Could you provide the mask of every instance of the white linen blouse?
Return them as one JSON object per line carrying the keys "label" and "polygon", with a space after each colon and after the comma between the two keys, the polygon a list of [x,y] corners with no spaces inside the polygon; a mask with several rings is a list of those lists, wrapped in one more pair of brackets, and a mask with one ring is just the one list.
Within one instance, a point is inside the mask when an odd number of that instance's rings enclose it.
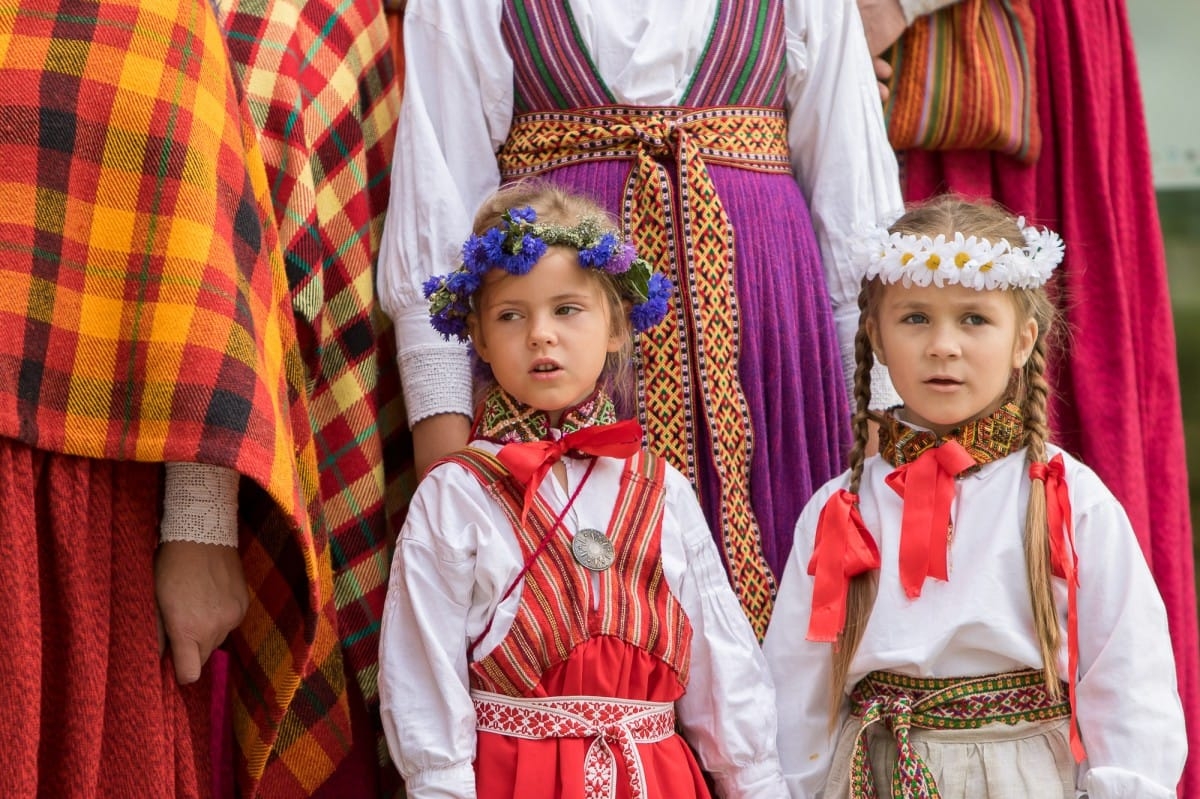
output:
{"label": "white linen blouse", "polygon": [[[500,31],[502,0],[409,0],[404,21],[405,83],[394,156],[390,200],[379,257],[378,286],[382,306],[395,323],[399,363],[410,424],[439,413],[472,414],[469,368],[465,346],[443,340],[430,325],[421,287],[428,277],[457,268],[461,244],[470,232],[475,210],[500,183],[495,155],[506,139],[513,116],[513,65]],[[853,339],[857,325],[859,276],[848,259],[848,237],[868,226],[899,215],[902,205],[895,157],[887,141],[876,83],[855,0],[785,0],[788,136],[794,172],[808,202],[824,261],[849,391],[854,370]],[[703,52],[719,0],[688,0],[684,14],[678,0],[569,0],[580,34],[617,103],[667,105],[678,103]],[[883,373],[874,390],[879,408],[899,403]]]}

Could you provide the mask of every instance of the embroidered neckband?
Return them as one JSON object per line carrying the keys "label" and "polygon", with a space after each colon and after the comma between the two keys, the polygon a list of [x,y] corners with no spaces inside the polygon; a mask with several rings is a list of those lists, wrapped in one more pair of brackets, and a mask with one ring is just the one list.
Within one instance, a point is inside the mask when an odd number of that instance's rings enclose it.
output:
{"label": "embroidered neckband", "polygon": [[[471,434],[471,439],[483,439],[502,444],[536,441],[551,438],[549,416],[546,412],[522,403],[497,385],[488,394],[480,405]],[[592,426],[613,424],[619,420],[614,403],[602,389],[596,389],[590,396],[561,414],[558,427],[563,436]]]}
{"label": "embroidered neckband", "polygon": [[501,269],[513,275],[526,275],[551,246],[565,246],[577,250],[580,265],[584,268],[598,270],[614,276],[621,295],[632,304],[629,317],[634,332],[643,332],[655,326],[665,317],[672,284],[668,278],[654,270],[650,263],[637,255],[632,243],[622,241],[596,217],[586,217],[574,226],[567,227],[537,222],[536,212],[530,207],[508,209],[503,215],[500,224],[468,239],[462,247],[462,266],[449,274],[430,277],[423,286],[424,297],[430,302],[431,325],[447,339],[468,340],[467,318],[471,310],[471,298],[480,287],[485,274],[492,269]]}
{"label": "embroidered neckband", "polygon": [[1046,228],[1026,226],[1022,217],[1016,221],[1023,231],[1025,246],[1014,246],[1004,239],[994,243],[987,239],[956,232],[951,239],[942,234],[933,237],[895,232],[879,227],[855,241],[852,250],[855,265],[867,280],[877,279],[886,284],[901,284],[906,287],[959,285],[979,290],[990,289],[1037,288],[1044,285],[1064,257],[1064,244],[1058,234]]}
{"label": "embroidered neckband", "polygon": [[956,441],[969,453],[979,466],[1002,458],[1024,446],[1026,433],[1020,407],[1017,403],[1009,401],[1003,404],[989,415],[964,423],[941,438],[930,431],[913,428],[896,417],[894,409],[884,412],[879,431],[879,451],[882,458],[891,465],[899,467],[918,458],[925,450],[950,440]]}

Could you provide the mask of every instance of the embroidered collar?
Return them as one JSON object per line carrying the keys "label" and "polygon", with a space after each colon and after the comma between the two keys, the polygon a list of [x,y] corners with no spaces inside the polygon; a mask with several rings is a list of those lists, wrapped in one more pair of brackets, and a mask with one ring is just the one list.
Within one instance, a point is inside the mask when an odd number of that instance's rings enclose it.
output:
{"label": "embroidered collar", "polygon": [[[495,387],[488,395],[482,404],[475,420],[472,438],[482,439],[504,444],[545,440],[551,438],[551,427],[548,413],[523,404],[499,387]],[[597,389],[593,394],[576,406],[565,411],[560,418],[558,429],[565,435],[587,427],[610,424],[618,421],[614,403],[603,390]]]}
{"label": "embroidered collar", "polygon": [[957,441],[976,460],[977,466],[963,473],[968,475],[980,466],[1002,458],[1024,446],[1025,430],[1019,404],[1010,401],[988,416],[972,421],[940,437],[930,431],[914,429],[896,417],[893,409],[885,412],[880,429],[880,454],[887,462],[897,467],[914,460],[926,450],[949,440]]}

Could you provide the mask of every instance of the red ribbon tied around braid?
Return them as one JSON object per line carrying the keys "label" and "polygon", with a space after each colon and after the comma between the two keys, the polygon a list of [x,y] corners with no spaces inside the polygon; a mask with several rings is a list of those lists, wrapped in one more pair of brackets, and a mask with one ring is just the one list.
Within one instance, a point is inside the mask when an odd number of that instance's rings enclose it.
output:
{"label": "red ribbon tied around braid", "polygon": [[914,460],[899,467],[885,478],[885,483],[904,499],[900,541],[899,566],[902,587],[909,598],[919,597],[926,577],[948,581],[948,556],[950,512],[955,492],[954,483],[956,476],[977,464],[974,458],[957,441],[947,440],[938,446],[929,448]]}
{"label": "red ribbon tied around braid", "polygon": [[807,636],[808,641],[835,642],[845,625],[848,588],[852,577],[880,567],[880,555],[875,542],[862,519],[857,506],[858,496],[842,488],[831,496],[823,507],[818,520],[813,553],[808,566],[808,573],[814,577],[812,605]]}
{"label": "red ribbon tied around braid", "polygon": [[1073,523],[1068,487],[1065,480],[1065,466],[1061,453],[1046,463],[1031,463],[1029,470],[1031,481],[1043,480],[1045,485],[1049,544],[1052,573],[1066,581],[1068,590],[1068,671],[1069,701],[1072,710],[1070,740],[1072,752],[1078,763],[1086,757],[1075,715],[1076,701],[1076,681],[1078,654],[1078,626],[1077,611],[1078,559],[1074,544]]}
{"label": "red ribbon tied around braid", "polygon": [[586,427],[553,440],[511,443],[501,448],[496,457],[509,471],[515,479],[526,487],[521,518],[522,526],[540,485],[555,463],[569,453],[580,453],[584,455],[627,458],[640,451],[642,440],[642,428],[636,420],[628,419],[612,424]]}

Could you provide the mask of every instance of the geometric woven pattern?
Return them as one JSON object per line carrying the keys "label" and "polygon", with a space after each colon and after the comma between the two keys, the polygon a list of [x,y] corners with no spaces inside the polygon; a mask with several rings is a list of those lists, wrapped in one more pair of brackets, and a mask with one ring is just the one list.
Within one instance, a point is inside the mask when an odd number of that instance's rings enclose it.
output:
{"label": "geometric woven pattern", "polygon": [[915,678],[888,672],[872,672],[858,682],[850,698],[851,716],[859,721],[859,729],[851,762],[851,797],[875,799],[876,795],[864,733],[873,723],[882,722],[893,732],[897,743],[897,764],[892,780],[892,799],[925,799],[939,796],[934,776],[910,744],[909,733],[912,728],[939,729],[977,729],[990,724],[1011,724],[1067,718],[1071,713],[1069,700],[1050,698],[1041,669],[957,679]]}
{"label": "geometric woven pattern", "polygon": [[618,751],[624,760],[630,786],[629,793],[636,799],[649,799],[636,744],[662,741],[676,734],[674,705],[670,703],[611,700],[575,697],[514,699],[502,695],[472,691],[478,730],[503,735],[537,740],[564,737],[593,739],[584,759],[585,781],[584,799],[615,799],[618,795],[616,757]]}
{"label": "geometric woven pattern", "polygon": [[[891,411],[883,413],[879,435],[880,454],[885,461],[897,467],[913,461],[928,449],[951,439],[962,445],[980,466],[1002,458],[1025,445],[1026,433],[1020,408],[1017,403],[1007,402],[988,416],[968,421],[941,437],[929,431],[917,430],[900,422]],[[960,476],[964,476],[976,470],[972,468]]]}

